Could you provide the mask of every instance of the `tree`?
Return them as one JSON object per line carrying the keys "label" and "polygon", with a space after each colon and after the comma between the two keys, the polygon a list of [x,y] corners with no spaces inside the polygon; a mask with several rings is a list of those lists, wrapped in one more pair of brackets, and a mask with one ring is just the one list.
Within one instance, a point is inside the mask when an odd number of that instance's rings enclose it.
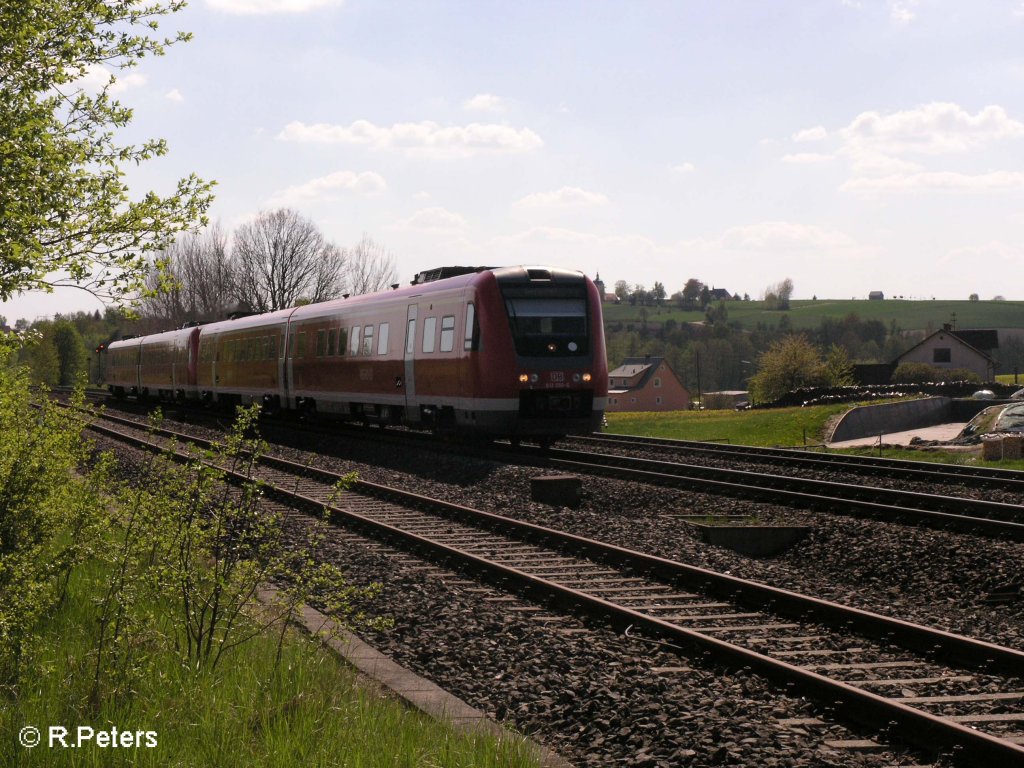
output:
{"label": "tree", "polygon": [[630,292],[629,297],[629,301],[631,305],[640,304],[642,307],[647,301],[648,293],[644,285],[637,283]]}
{"label": "tree", "polygon": [[629,297],[630,289],[628,282],[624,280],[618,280],[615,284],[614,292],[616,296],[620,301],[624,301]]}
{"label": "tree", "polygon": [[794,287],[793,281],[788,277],[779,283],[769,286],[765,291],[764,298],[765,304],[767,309],[783,310],[789,310],[790,301]]}
{"label": "tree", "polygon": [[760,359],[757,372],[750,380],[750,388],[758,403],[770,402],[799,387],[815,385],[823,382],[822,366],[817,349],[802,335],[793,334],[773,343]]}
{"label": "tree", "polygon": [[351,294],[356,295],[380,291],[397,282],[397,272],[394,256],[386,249],[364,234],[360,242],[346,252],[348,289]]}
{"label": "tree", "polygon": [[61,320],[54,323],[52,334],[53,346],[55,347],[58,361],[58,381],[60,385],[66,386],[75,384],[78,377],[84,370],[87,363],[87,352],[82,337],[74,325],[66,320]]}
{"label": "tree", "polygon": [[238,299],[256,312],[267,312],[292,307],[300,297],[317,302],[337,297],[344,289],[345,252],[327,240],[312,221],[289,209],[260,213],[255,220],[240,227],[236,232],[231,264],[234,271]]}
{"label": "tree", "polygon": [[969,301],[974,302],[980,301],[979,300],[979,294],[975,293],[971,293],[969,296]]}
{"label": "tree", "polygon": [[[164,198],[151,191],[132,201],[122,168],[166,153],[166,142],[155,138],[139,144],[118,144],[117,132],[130,124],[133,112],[110,97],[117,72],[130,68],[147,55],[162,55],[166,46],[189,39],[183,32],[162,40],[154,37],[159,18],[179,10],[185,4],[179,0],[141,5],[135,0],[50,0],[44,3],[0,3],[0,166],[3,170],[0,197],[0,301],[22,291],[72,284],[106,300],[124,296],[141,287],[148,253],[164,246],[176,233],[200,222],[211,200],[211,185],[192,175],[179,181],[176,190]],[[81,85],[86,73],[109,75],[107,83],[94,94]]]}
{"label": "tree", "polygon": [[701,281],[695,278],[689,278],[682,289],[682,296],[685,303],[690,306],[696,305],[700,298],[702,291],[705,287]]}
{"label": "tree", "polygon": [[227,236],[217,223],[200,233],[186,233],[158,254],[146,279],[147,293],[143,300],[143,313],[162,320],[174,327],[179,327],[186,322],[219,319],[225,316],[227,309],[237,303],[233,275],[227,252]]}
{"label": "tree", "polygon": [[832,344],[822,367],[822,375],[827,385],[834,387],[850,386],[854,383],[853,372],[853,363],[846,348],[840,345]]}
{"label": "tree", "polygon": [[653,288],[650,293],[650,295],[656,305],[660,305],[666,297],[667,293],[663,283],[656,281]]}

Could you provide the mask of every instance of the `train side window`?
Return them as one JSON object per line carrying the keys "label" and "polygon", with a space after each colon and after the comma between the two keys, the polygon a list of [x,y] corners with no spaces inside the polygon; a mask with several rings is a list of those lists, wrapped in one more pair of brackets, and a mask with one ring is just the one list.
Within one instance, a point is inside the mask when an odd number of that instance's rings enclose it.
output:
{"label": "train side window", "polygon": [[350,336],[350,354],[354,356],[358,354],[359,350],[361,335],[361,326],[356,325],[352,328]]}
{"label": "train side window", "polygon": [[317,331],[316,342],[316,356],[320,357],[324,356],[326,347],[326,331],[322,329]]}
{"label": "train side window", "polygon": [[296,335],[293,330],[289,335],[288,340],[288,356],[295,358],[296,340]]}
{"label": "train side window", "polygon": [[306,347],[306,333],[303,331],[298,334],[297,347],[295,356],[300,358],[305,357]]}
{"label": "train side window", "polygon": [[338,330],[338,339],[337,354],[340,356],[344,356],[346,352],[348,340],[348,332],[346,328],[343,327]]}
{"label": "train side window", "polygon": [[422,347],[423,353],[432,353],[435,348],[436,317],[429,317],[425,319]]}
{"label": "train side window", "polygon": [[440,340],[440,352],[451,352],[454,347],[454,338],[455,316],[442,316]]}
{"label": "train side window", "polygon": [[479,345],[479,329],[476,322],[475,307],[474,303],[467,303],[466,322],[464,332],[464,350],[477,350]]}
{"label": "train side window", "polygon": [[387,354],[388,350],[389,332],[389,323],[384,323],[380,324],[377,349],[377,354],[382,355]]}
{"label": "train side window", "polygon": [[327,348],[326,353],[329,357],[335,355],[336,343],[337,332],[333,328],[328,331],[327,340]]}
{"label": "train side window", "polygon": [[373,346],[374,326],[372,325],[368,325],[364,327],[363,335],[364,335],[361,355],[372,355]]}

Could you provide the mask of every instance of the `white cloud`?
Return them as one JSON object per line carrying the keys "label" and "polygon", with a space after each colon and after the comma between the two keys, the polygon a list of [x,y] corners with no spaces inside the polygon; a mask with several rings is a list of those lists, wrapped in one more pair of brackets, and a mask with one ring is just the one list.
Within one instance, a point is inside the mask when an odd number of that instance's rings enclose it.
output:
{"label": "white cloud", "polygon": [[666,252],[665,248],[646,236],[605,234],[575,230],[560,227],[538,226],[512,235],[493,238],[494,248],[509,248],[518,254],[524,246],[561,245],[572,245],[605,249],[624,257],[632,254]]}
{"label": "white cloud", "polygon": [[832,161],[835,155],[816,153],[797,153],[795,154],[789,154],[782,157],[782,162],[792,164],[805,165],[820,164]]}
{"label": "white cloud", "polygon": [[506,106],[505,102],[498,96],[491,94],[477,94],[472,98],[463,103],[463,109],[470,111],[475,111],[495,113],[505,112]]}
{"label": "white cloud", "polygon": [[274,194],[267,202],[268,206],[283,206],[337,199],[340,193],[379,194],[386,190],[387,186],[382,176],[373,172],[356,173],[352,171],[340,171],[326,176],[313,179],[303,184],[291,186]]}
{"label": "white cloud", "polygon": [[843,151],[850,158],[853,169],[856,175],[888,175],[900,173],[912,173],[924,170],[923,165],[871,151],[860,150],[855,152]]}
{"label": "white cloud", "polygon": [[913,9],[918,4],[918,0],[896,0],[890,3],[890,16],[892,20],[898,24],[905,25],[910,23],[916,18],[916,14]]}
{"label": "white cloud", "polygon": [[672,166],[672,170],[678,173],[685,174],[693,173],[695,170],[695,165],[691,162],[685,162]]}
{"label": "white cloud", "polygon": [[177,103],[181,103],[184,101],[184,97],[178,88],[173,88],[165,94],[165,98],[170,101]]}
{"label": "white cloud", "polygon": [[206,0],[208,6],[215,10],[231,14],[244,15],[261,15],[281,13],[302,13],[328,7],[334,7],[341,6],[345,0]]}
{"label": "white cloud", "polygon": [[840,133],[849,148],[875,151],[884,154],[916,153],[923,154],[938,154],[961,152],[1000,140],[1024,136],[1024,124],[1009,117],[1004,107],[994,105],[986,106],[974,116],[954,103],[934,102],[914,109],[887,114],[872,111],[861,113]]}
{"label": "white cloud", "polygon": [[410,217],[397,223],[395,227],[402,229],[436,233],[448,233],[460,231],[467,227],[467,221],[460,215],[447,210],[442,207],[432,207],[418,210]]}
{"label": "white cloud", "polygon": [[146,76],[138,72],[128,71],[123,74],[116,74],[100,64],[90,64],[85,68],[81,77],[75,80],[74,85],[86,91],[98,93],[114,78],[113,82],[109,87],[109,94],[120,94],[130,89],[143,86],[147,81]]}
{"label": "white cloud", "polygon": [[991,268],[1002,269],[1018,269],[1024,258],[1024,249],[1019,245],[1012,245],[1001,242],[990,242],[988,243],[952,249],[939,259],[939,265],[984,264]]}
{"label": "white cloud", "polygon": [[819,125],[812,128],[802,130],[795,133],[791,137],[793,141],[799,143],[817,141],[823,140],[827,137],[828,133],[824,126]]}
{"label": "white cloud", "polygon": [[537,208],[544,207],[576,207],[600,205],[604,205],[609,202],[608,198],[603,194],[592,192],[575,187],[563,187],[558,190],[531,194],[522,198],[515,203],[516,206]]}
{"label": "white cloud", "polygon": [[857,247],[857,243],[849,236],[839,231],[816,226],[782,221],[767,221],[754,224],[734,227],[725,231],[719,238],[706,244],[712,244],[728,250],[759,251],[786,251],[816,249],[849,249]]}
{"label": "white cloud", "polygon": [[279,140],[305,143],[331,143],[364,145],[378,149],[399,150],[412,154],[445,157],[466,157],[481,153],[512,153],[533,151],[544,145],[539,136],[528,128],[516,129],[506,125],[474,123],[462,126],[442,126],[430,121],[396,124],[389,127],[377,126],[367,120],[359,120],[348,126],[319,123],[308,125],[300,121],[292,121],[277,135]]}
{"label": "white cloud", "polygon": [[878,177],[858,177],[847,181],[840,187],[842,191],[859,193],[898,192],[925,190],[952,192],[980,192],[1014,190],[1024,189],[1024,172],[997,171],[983,174],[968,174],[953,172],[936,171],[896,174]]}

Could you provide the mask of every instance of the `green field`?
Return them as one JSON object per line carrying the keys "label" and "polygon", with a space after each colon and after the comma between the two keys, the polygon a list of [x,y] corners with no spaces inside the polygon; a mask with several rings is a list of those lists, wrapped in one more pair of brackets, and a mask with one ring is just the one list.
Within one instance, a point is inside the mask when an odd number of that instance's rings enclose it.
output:
{"label": "green field", "polygon": [[[790,447],[819,446],[831,419],[851,409],[855,404],[834,405],[741,411],[682,411],[663,413],[606,413],[608,424],[604,431],[610,433],[688,440],[727,442],[733,444],[766,447]],[[970,464],[982,463],[977,454],[970,454],[908,449],[885,449],[880,453],[877,448],[867,447],[856,449],[842,449],[846,453],[945,463]],[[1004,469],[1024,470],[1024,461],[996,461],[983,464]]]}
{"label": "green field", "polygon": [[[760,322],[773,327],[785,316],[794,329],[816,329],[824,317],[840,319],[854,313],[864,320],[879,320],[888,326],[893,319],[901,330],[936,329],[955,318],[956,326],[963,328],[1024,328],[1024,301],[882,300],[793,300],[789,311],[771,311],[764,309],[764,303],[759,301],[726,301],[729,321],[737,322],[746,329],[753,328]],[[645,307],[622,304],[605,304],[603,310],[606,323],[642,323],[641,311],[646,310],[648,323],[660,324],[671,318],[680,323],[703,321],[704,313],[700,311],[681,311],[667,300],[663,307]]]}
{"label": "green field", "polygon": [[742,411],[721,410],[648,413],[607,413],[608,426],[604,431],[613,433],[692,440],[718,441],[757,446],[800,446],[821,443],[828,420],[849,410],[850,404]]}

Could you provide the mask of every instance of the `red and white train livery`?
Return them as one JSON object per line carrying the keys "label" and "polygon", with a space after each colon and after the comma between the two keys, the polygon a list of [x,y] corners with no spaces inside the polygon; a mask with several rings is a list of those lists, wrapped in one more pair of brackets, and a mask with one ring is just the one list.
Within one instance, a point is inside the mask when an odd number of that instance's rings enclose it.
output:
{"label": "red and white train livery", "polygon": [[595,431],[601,423],[607,395],[607,370],[600,298],[593,283],[581,273],[544,267],[448,268],[422,274],[412,286],[110,343],[106,352],[106,380],[111,393],[234,404],[261,402],[266,409],[328,414],[355,420],[455,432],[544,438]]}

